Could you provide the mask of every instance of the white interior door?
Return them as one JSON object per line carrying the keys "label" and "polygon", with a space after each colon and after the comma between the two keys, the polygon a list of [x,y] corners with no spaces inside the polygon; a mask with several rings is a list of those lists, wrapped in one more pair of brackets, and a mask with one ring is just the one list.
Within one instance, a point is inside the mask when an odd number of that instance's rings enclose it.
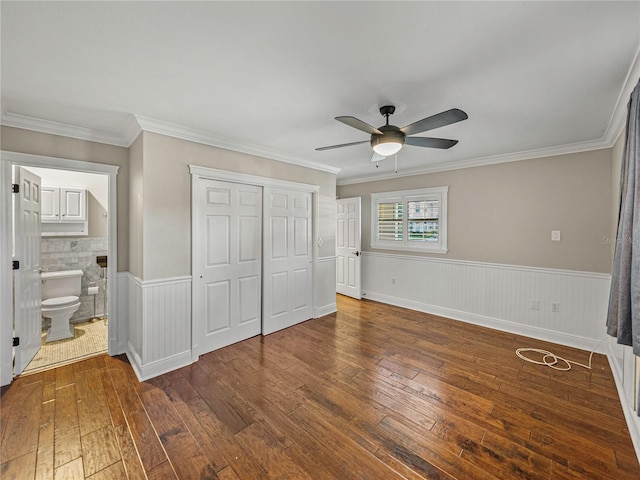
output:
{"label": "white interior door", "polygon": [[40,348],[42,327],[41,309],[40,249],[41,221],[40,216],[41,198],[40,177],[20,167],[15,167],[15,182],[19,187],[19,192],[14,195],[14,260],[19,261],[19,269],[15,270],[14,283],[14,335],[19,338],[19,343],[14,352],[14,371],[16,375],[22,372]]}
{"label": "white interior door", "polygon": [[361,266],[361,220],[360,216],[361,208],[361,197],[337,199],[336,252],[336,291],[341,294],[361,299],[361,282],[360,278]]}
{"label": "white interior door", "polygon": [[264,250],[264,270],[263,319],[262,334],[268,334],[312,318],[313,314],[312,305],[313,292],[312,277],[312,193],[271,187],[265,187],[264,192],[265,205],[263,234]]}
{"label": "white interior door", "polygon": [[198,202],[196,244],[197,266],[195,288],[197,288],[194,319],[194,348],[199,355],[257,335],[261,333],[261,263],[262,194],[261,187],[206,179],[200,179],[197,188]]}

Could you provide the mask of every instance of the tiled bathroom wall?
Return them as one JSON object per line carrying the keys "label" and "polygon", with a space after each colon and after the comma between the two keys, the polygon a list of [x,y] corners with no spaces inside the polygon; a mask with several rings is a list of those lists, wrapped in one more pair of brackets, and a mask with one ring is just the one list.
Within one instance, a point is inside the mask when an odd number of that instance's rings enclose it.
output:
{"label": "tiled bathroom wall", "polygon": [[[102,269],[96,262],[96,255],[107,255],[108,247],[108,237],[42,237],[41,242],[41,267],[43,271],[56,271],[80,269],[84,272],[81,283],[80,308],[71,318],[71,323],[79,323],[95,316],[103,317],[104,313],[105,297],[106,293],[105,282],[106,269]],[[88,287],[94,285],[99,287],[98,295],[88,295]],[[94,296],[96,306],[94,311]]]}

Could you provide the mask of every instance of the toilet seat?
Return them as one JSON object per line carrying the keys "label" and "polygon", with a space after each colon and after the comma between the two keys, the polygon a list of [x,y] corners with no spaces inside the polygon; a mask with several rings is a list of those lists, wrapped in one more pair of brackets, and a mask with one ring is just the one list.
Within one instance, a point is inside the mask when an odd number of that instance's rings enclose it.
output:
{"label": "toilet seat", "polygon": [[79,296],[66,296],[64,297],[60,297],[50,298],[42,301],[42,307],[51,309],[52,308],[58,308],[71,306],[79,301]]}

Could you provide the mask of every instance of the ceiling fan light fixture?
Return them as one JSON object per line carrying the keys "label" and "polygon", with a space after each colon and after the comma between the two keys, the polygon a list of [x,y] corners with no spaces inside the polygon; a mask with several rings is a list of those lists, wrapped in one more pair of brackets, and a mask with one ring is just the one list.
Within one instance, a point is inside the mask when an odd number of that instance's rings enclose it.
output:
{"label": "ceiling fan light fixture", "polygon": [[385,157],[390,156],[395,154],[402,148],[402,144],[394,140],[382,143],[377,143],[373,145],[373,149],[377,154]]}
{"label": "ceiling fan light fixture", "polygon": [[401,149],[405,142],[405,134],[396,127],[392,125],[385,125],[379,129],[383,134],[372,134],[371,141],[371,145],[375,153],[376,153],[382,156],[390,156],[396,154]]}

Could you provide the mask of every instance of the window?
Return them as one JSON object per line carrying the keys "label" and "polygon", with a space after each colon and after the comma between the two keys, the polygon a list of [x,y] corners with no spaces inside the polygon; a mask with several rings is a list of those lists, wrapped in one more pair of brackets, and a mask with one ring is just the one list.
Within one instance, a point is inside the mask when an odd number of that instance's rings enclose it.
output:
{"label": "window", "polygon": [[377,193],[371,195],[372,228],[371,235],[371,248],[447,253],[447,243],[446,220],[448,187],[437,187],[417,190]]}

